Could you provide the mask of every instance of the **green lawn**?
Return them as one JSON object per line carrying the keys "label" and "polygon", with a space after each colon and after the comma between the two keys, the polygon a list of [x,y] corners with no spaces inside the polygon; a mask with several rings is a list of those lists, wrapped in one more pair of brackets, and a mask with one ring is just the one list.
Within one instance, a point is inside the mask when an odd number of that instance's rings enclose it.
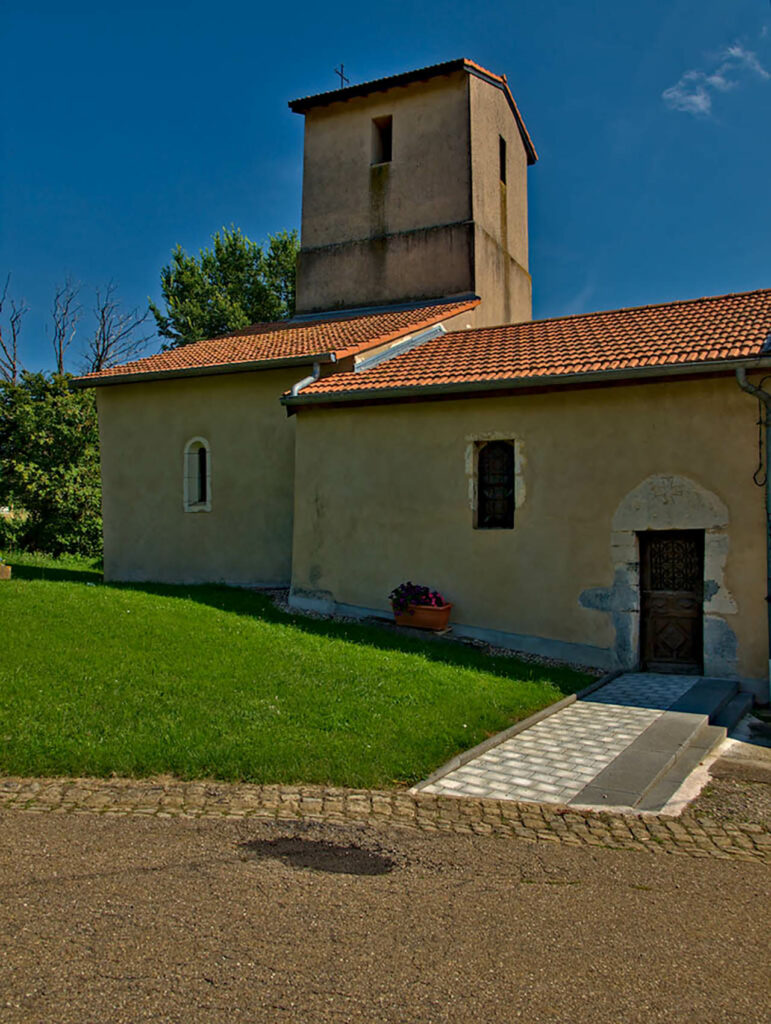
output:
{"label": "green lawn", "polygon": [[109,585],[91,562],[10,555],[14,579],[0,583],[0,773],[23,775],[146,775],[158,773],[255,781],[325,783],[352,786],[383,786],[419,780],[459,751],[586,684],[587,677],[569,670],[534,666],[509,658],[492,658],[459,644],[399,637],[384,629],[284,615],[259,593],[214,586]]}

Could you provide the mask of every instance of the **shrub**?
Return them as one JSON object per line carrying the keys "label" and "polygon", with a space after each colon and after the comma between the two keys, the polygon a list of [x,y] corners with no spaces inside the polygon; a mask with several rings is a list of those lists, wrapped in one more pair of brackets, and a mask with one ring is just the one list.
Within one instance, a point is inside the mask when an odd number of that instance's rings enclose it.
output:
{"label": "shrub", "polygon": [[101,553],[101,502],[97,419],[94,396],[91,391],[72,390],[69,376],[24,373],[17,383],[0,381],[0,504],[13,506],[17,513],[0,525],[3,546],[48,552],[54,555],[69,553],[96,556]]}
{"label": "shrub", "polygon": [[0,510],[0,552],[7,551],[19,550],[21,546],[21,540],[24,530],[24,523],[25,517],[17,513],[9,514],[5,514]]}

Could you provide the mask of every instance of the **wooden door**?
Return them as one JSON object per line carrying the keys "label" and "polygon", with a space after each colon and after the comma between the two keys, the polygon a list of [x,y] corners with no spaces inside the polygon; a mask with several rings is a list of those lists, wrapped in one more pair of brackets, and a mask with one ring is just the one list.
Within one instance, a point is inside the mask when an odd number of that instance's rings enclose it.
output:
{"label": "wooden door", "polygon": [[641,569],[641,662],[644,670],[671,673],[701,673],[703,669],[703,611],[704,531],[651,531],[639,534]]}

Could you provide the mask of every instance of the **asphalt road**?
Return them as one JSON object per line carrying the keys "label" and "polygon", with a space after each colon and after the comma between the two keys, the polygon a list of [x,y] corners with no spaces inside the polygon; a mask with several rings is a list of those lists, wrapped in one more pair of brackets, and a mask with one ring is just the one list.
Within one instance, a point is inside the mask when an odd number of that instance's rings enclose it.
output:
{"label": "asphalt road", "polygon": [[771,875],[768,865],[489,838],[324,825],[295,828],[241,821],[102,817],[91,814],[0,813],[0,1020],[5,1024],[44,1022],[71,1024],[270,1022],[559,1022],[767,1022],[771,993],[768,952]]}

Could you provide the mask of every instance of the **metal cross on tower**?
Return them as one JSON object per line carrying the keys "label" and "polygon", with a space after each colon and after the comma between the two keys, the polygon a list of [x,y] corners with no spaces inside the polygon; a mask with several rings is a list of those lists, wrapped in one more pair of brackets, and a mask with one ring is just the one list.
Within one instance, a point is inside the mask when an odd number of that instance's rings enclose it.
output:
{"label": "metal cross on tower", "polygon": [[350,83],[349,79],[344,73],[344,66],[342,61],[339,68],[334,68],[334,73],[338,75],[340,79],[340,86],[341,88]]}

